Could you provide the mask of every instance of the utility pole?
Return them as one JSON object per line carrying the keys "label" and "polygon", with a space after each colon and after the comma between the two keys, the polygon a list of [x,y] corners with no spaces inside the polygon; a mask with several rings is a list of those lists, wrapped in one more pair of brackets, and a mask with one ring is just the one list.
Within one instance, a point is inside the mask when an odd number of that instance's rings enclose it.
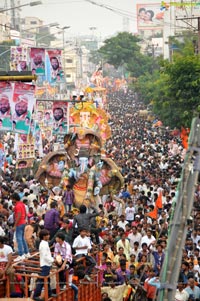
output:
{"label": "utility pole", "polygon": [[189,145],[185,159],[182,171],[181,179],[179,183],[177,192],[176,201],[173,207],[172,219],[169,226],[169,233],[168,246],[166,251],[165,258],[162,268],[160,276],[160,287],[158,297],[158,301],[172,301],[175,297],[176,287],[178,280],[179,276],[182,257],[182,251],[184,247],[185,241],[187,234],[188,223],[190,219],[191,214],[194,201],[194,196],[197,183],[200,171],[200,120],[199,116],[194,118],[192,123],[191,128],[189,139]]}
{"label": "utility pole", "polygon": [[200,54],[200,17],[197,17],[198,23],[198,54]]}
{"label": "utility pole", "polygon": [[197,26],[198,38],[198,42],[197,46],[198,45],[197,49],[197,53],[200,54],[200,17],[185,17],[181,18],[176,18],[176,20],[180,20],[186,23],[187,24],[188,24],[187,20],[197,20]]}

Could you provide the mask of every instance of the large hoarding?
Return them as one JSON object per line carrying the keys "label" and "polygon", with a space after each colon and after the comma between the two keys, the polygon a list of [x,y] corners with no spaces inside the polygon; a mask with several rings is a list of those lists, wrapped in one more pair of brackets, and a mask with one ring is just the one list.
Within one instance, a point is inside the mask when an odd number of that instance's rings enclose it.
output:
{"label": "large hoarding", "polygon": [[149,30],[154,29],[154,30],[163,28],[164,20],[164,11],[161,11],[161,5],[160,3],[146,4],[148,3],[144,4],[137,4],[137,23],[138,31],[143,30]]}

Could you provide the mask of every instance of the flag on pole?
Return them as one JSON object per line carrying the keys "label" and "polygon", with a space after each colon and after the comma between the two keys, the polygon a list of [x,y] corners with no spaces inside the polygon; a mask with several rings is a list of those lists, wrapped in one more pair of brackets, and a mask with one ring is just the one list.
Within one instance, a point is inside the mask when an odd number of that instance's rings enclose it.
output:
{"label": "flag on pole", "polygon": [[161,189],[155,203],[156,208],[161,209],[162,209],[163,205],[162,207],[162,192]]}
{"label": "flag on pole", "polygon": [[153,219],[157,219],[157,215],[158,211],[157,207],[155,206],[153,210],[145,215]]}
{"label": "flag on pole", "polygon": [[185,148],[183,149],[187,149],[188,147],[188,143],[189,131],[186,129],[182,127],[181,130],[180,139],[181,137],[183,147]]}

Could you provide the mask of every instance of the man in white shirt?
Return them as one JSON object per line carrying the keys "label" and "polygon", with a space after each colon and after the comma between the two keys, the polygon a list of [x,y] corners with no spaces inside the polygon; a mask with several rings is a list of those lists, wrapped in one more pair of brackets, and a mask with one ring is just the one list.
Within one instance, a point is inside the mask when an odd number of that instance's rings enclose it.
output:
{"label": "man in white shirt", "polygon": [[12,255],[13,251],[11,247],[8,245],[4,244],[4,237],[2,236],[0,236],[0,280],[4,278],[7,274],[8,275],[10,282],[10,291],[11,293],[15,291],[14,288],[14,274],[15,270],[12,267]]}
{"label": "man in white shirt", "polygon": [[87,230],[82,228],[81,230],[80,228],[80,235],[77,236],[74,241],[72,246],[75,250],[76,251],[75,256],[77,259],[82,257],[86,257],[86,259],[89,263],[88,269],[87,270],[87,274],[90,274],[95,266],[96,266],[96,262],[93,257],[89,256],[88,257],[88,253],[92,247],[91,244],[90,238],[87,236],[88,232]]}
{"label": "man in white shirt", "polygon": [[[39,236],[41,241],[39,246],[40,262],[41,271],[40,276],[47,276],[50,274],[50,270],[53,262],[54,262],[54,258],[52,257],[48,242],[50,237],[49,231],[45,229],[44,229],[40,231]],[[37,301],[41,301],[42,300],[39,296],[41,295],[42,289],[44,285],[44,279],[41,278],[37,284],[35,291],[34,290],[33,300]],[[49,297],[53,296],[51,291],[50,284],[50,278],[48,278],[48,297]]]}
{"label": "man in white shirt", "polygon": [[118,226],[119,228],[123,228],[124,231],[126,231],[126,227],[125,229],[126,224],[128,224],[128,221],[125,220],[125,216],[123,214],[122,216],[121,214],[120,219],[118,223]]}
{"label": "man in white shirt", "polygon": [[141,242],[142,237],[141,232],[140,234],[137,230],[137,227],[134,226],[132,227],[132,231],[129,235],[128,233],[128,238],[130,241],[130,245],[133,250],[134,246],[134,243],[137,241],[139,243],[139,247]]}
{"label": "man in white shirt", "polygon": [[128,202],[128,206],[125,210],[126,220],[127,221],[130,223],[132,223],[134,219],[135,209],[133,206],[133,205],[132,201],[130,201]]}
{"label": "man in white shirt", "polygon": [[146,233],[147,234],[143,236],[141,241],[141,245],[144,243],[146,243],[148,247],[153,244],[156,243],[156,239],[152,234],[150,229],[148,229]]}
{"label": "man in white shirt", "polygon": [[189,295],[184,289],[184,284],[183,282],[179,282],[178,285],[175,295],[175,301],[187,301],[189,299]]}

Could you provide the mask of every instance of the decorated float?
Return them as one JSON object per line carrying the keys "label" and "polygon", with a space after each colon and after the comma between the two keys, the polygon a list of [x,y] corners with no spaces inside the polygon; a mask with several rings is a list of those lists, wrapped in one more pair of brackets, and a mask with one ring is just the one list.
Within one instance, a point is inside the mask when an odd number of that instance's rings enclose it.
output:
{"label": "decorated float", "polygon": [[118,168],[112,159],[107,158],[105,148],[106,142],[111,136],[111,130],[108,124],[108,115],[102,107],[98,107],[93,100],[79,102],[73,103],[69,112],[69,131],[64,137],[64,149],[50,153],[44,157],[39,167],[36,177],[44,187],[52,190],[56,187],[60,187],[61,190],[65,190],[68,185],[74,190],[75,200],[74,206],[78,207],[83,203],[88,207],[100,204],[100,195],[113,195],[118,192],[123,184],[123,178]]}

